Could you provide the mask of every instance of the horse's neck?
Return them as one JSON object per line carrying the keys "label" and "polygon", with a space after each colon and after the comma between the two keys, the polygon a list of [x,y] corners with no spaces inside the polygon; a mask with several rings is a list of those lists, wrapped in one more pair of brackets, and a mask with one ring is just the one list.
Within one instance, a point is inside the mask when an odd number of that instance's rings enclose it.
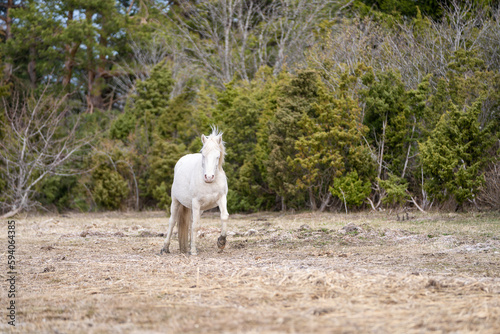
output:
{"label": "horse's neck", "polygon": [[220,154],[218,167],[219,171],[223,171],[223,166],[222,168],[224,161],[224,153],[223,149],[221,149]]}

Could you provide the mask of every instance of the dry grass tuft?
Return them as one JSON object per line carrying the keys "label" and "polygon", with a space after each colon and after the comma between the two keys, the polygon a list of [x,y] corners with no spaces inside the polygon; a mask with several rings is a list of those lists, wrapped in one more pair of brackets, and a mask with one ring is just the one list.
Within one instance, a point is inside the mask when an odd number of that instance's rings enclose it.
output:
{"label": "dry grass tuft", "polygon": [[[223,253],[217,253],[216,241],[220,230],[216,214],[203,216],[198,241],[199,256],[193,257],[179,253],[175,235],[171,246],[172,254],[159,256],[168,221],[163,213],[105,213],[49,217],[32,217],[18,221],[18,299],[18,325],[14,331],[5,322],[0,325],[0,332],[45,333],[324,333],[340,332],[345,333],[375,332],[388,333],[459,332],[500,333],[500,218],[499,214],[415,215],[405,222],[397,221],[396,215],[363,213],[347,215],[305,213],[285,215],[270,213],[231,216],[228,243]],[[7,245],[3,234],[2,245]]]}

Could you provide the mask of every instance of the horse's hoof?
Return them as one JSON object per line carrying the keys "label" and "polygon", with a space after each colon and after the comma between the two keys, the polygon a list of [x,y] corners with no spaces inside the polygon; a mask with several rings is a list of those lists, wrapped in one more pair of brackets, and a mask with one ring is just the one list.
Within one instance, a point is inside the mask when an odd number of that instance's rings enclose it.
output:
{"label": "horse's hoof", "polygon": [[217,243],[217,245],[220,251],[221,251],[225,248],[226,244],[226,236],[222,236],[222,235],[218,238]]}
{"label": "horse's hoof", "polygon": [[160,255],[167,254],[171,252],[167,249],[163,248],[160,250],[159,256]]}

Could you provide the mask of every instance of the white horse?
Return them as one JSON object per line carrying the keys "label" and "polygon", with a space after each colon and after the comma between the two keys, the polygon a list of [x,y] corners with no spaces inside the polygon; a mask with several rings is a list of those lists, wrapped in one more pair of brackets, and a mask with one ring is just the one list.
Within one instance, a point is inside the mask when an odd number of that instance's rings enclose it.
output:
{"label": "white horse", "polygon": [[224,160],[225,150],[222,133],[212,126],[212,132],[209,136],[201,135],[203,146],[201,153],[184,155],[175,165],[173,182],[171,192],[172,203],[167,236],[160,254],[169,253],[169,247],[173,229],[176,223],[178,224],[178,236],[181,253],[187,253],[190,233],[190,255],[197,255],[196,238],[201,212],[218,206],[220,210],[222,223],[221,234],[217,242],[218,247],[222,252],[226,243],[226,233],[228,217],[227,206],[227,195],[228,189],[226,175],[222,168]]}

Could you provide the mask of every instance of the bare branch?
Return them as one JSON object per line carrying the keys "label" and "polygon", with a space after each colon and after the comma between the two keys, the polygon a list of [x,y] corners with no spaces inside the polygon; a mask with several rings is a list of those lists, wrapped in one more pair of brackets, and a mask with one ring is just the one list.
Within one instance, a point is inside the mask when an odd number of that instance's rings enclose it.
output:
{"label": "bare branch", "polygon": [[76,131],[79,124],[78,119],[69,130],[61,130],[68,127],[66,123],[68,111],[66,104],[67,95],[57,98],[47,95],[48,87],[45,87],[40,97],[34,101],[26,96],[21,104],[19,96],[14,96],[10,103],[3,99],[3,106],[5,117],[2,125],[5,130],[4,139],[0,144],[0,172],[3,176],[6,183],[0,209],[8,215],[12,215],[36,205],[33,200],[36,185],[49,175],[67,173],[66,166],[82,148],[91,141],[87,138],[77,138]]}
{"label": "bare branch", "polygon": [[[318,22],[329,17],[326,9],[331,3],[346,2],[337,0],[321,1],[299,0],[281,0],[266,4],[260,1],[250,0],[203,0],[198,2],[180,1],[179,7],[184,16],[172,10],[166,13],[176,28],[173,35],[177,40],[178,48],[191,63],[196,64],[208,72],[215,81],[221,86],[230,81],[237,75],[244,80],[250,80],[260,67],[267,65],[274,66],[275,74],[279,73],[285,64],[290,64],[304,60],[305,50],[313,44],[315,39],[314,30]],[[249,43],[251,35],[255,37],[256,43]]]}

